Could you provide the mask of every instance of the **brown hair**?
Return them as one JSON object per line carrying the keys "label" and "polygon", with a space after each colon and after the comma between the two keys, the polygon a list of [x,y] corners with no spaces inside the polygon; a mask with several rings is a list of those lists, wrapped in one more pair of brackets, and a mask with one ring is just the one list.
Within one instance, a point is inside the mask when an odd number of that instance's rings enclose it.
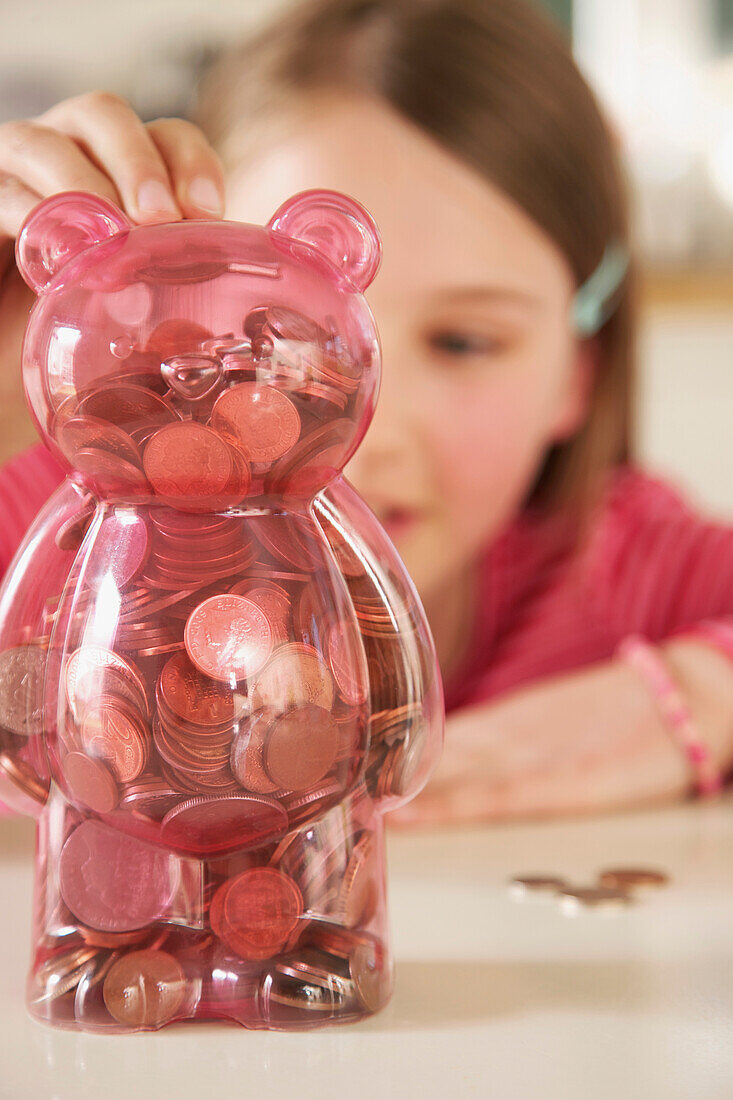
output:
{"label": "brown hair", "polygon": [[[574,62],[568,44],[550,19],[522,0],[313,0],[288,11],[255,35],[223,52],[202,75],[192,116],[227,163],[261,147],[278,106],[308,92],[348,88],[382,98],[510,196],[545,231],[566,256],[580,285],[595,270],[609,242],[629,243],[627,187],[614,140],[593,95]],[[618,297],[618,306],[596,336],[601,360],[587,421],[573,439],[551,448],[534,487],[531,502],[546,507],[589,503],[599,483],[599,474],[628,458],[636,299],[634,270],[630,267]]]}

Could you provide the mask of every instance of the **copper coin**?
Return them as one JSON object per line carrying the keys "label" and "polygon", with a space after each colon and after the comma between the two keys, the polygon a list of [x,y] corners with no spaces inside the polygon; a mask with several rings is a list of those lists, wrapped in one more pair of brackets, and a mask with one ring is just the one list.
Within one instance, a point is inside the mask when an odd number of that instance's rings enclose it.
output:
{"label": "copper coin", "polygon": [[97,530],[84,563],[84,580],[95,588],[109,583],[110,577],[118,589],[124,588],[137,574],[145,562],[149,551],[148,528],[143,518],[127,510],[118,510],[107,515]]}
{"label": "copper coin", "polygon": [[291,878],[275,868],[263,867],[246,870],[228,883],[223,902],[222,928],[229,944],[246,958],[257,959],[269,958],[285,944],[296,928],[303,915],[303,898],[298,886]]}
{"label": "copper coin", "polygon": [[142,471],[136,466],[124,459],[98,449],[87,448],[78,451],[75,456],[74,468],[87,477],[110,491],[141,493],[149,492],[149,485]]}
{"label": "copper coin", "polygon": [[93,705],[94,701],[102,697],[115,698],[120,704],[124,704],[136,714],[147,717],[149,713],[148,702],[139,684],[128,679],[123,672],[111,665],[103,668],[93,668],[83,664],[80,669],[75,686],[76,713],[82,718],[88,706]]}
{"label": "copper coin", "polygon": [[361,944],[357,945],[349,957],[349,971],[358,996],[368,1012],[375,1012],[385,1004],[389,996],[389,984],[381,949],[377,943],[371,945]]}
{"label": "copper coin", "polygon": [[277,784],[272,781],[266,772],[263,760],[263,750],[270,730],[278,712],[271,708],[265,708],[256,712],[242,723],[238,733],[232,744],[230,764],[232,772],[243,788],[256,793],[268,794],[278,789]]}
{"label": "copper coin", "polygon": [[145,927],[165,915],[178,888],[180,877],[180,864],[169,852],[122,833],[104,823],[92,819],[81,822],[64,843],[59,862],[59,887],[63,900],[75,917],[87,927],[104,932],[127,932]]}
{"label": "copper coin", "polygon": [[516,876],[511,879],[509,884],[513,892],[522,896],[531,892],[544,893],[557,893],[569,884],[562,878],[551,876],[528,875],[526,876]]}
{"label": "copper coin", "polygon": [[81,947],[69,952],[53,955],[44,961],[33,975],[33,983],[41,992],[32,996],[32,1004],[38,1004],[59,999],[77,987],[82,978],[88,971],[98,954],[94,948]]}
{"label": "copper coin", "polygon": [[105,765],[81,752],[70,752],[64,758],[61,767],[64,779],[72,801],[90,808],[99,813],[110,813],[118,803],[119,793],[117,785],[110,771]]}
{"label": "copper coin", "polygon": [[334,695],[333,679],[329,670],[321,659],[317,650],[310,646],[298,643],[278,646],[268,663],[259,674],[252,691],[252,705],[256,708],[264,706],[276,706],[281,710],[287,707],[311,704],[330,711],[333,703]]}
{"label": "copper coin", "polygon": [[191,420],[167,425],[156,432],[149,441],[144,452],[143,461],[145,472],[155,491],[163,496],[175,498],[203,498],[221,493],[227,484],[232,472],[232,458],[226,443],[212,430]]}
{"label": "copper coin", "polygon": [[102,690],[102,685],[108,682],[109,670],[113,670],[129,685],[129,689],[138,697],[145,697],[144,684],[141,676],[134,666],[113,651],[101,646],[85,644],[73,652],[68,659],[64,673],[64,678],[67,698],[73,714],[78,717],[82,708],[96,697]]}
{"label": "copper coin", "polygon": [[291,605],[287,591],[281,586],[271,582],[250,579],[238,582],[229,590],[230,594],[243,596],[250,600],[262,609],[269,621],[272,629],[274,638],[280,642],[287,641],[289,632],[289,621]]}
{"label": "copper coin", "polygon": [[48,777],[42,777],[27,763],[8,752],[0,752],[0,800],[22,813],[37,817],[48,796],[50,783]]}
{"label": "copper coin", "polygon": [[221,394],[214,405],[211,418],[211,426],[225,437],[230,436],[243,446],[251,461],[268,463],[282,457],[298,440],[301,424],[297,408],[287,396],[274,387],[256,382],[246,382],[235,386]]}
{"label": "copper coin", "polygon": [[658,887],[666,885],[670,877],[664,872],[648,868],[627,868],[612,868],[602,871],[599,875],[599,884],[604,887],[623,890],[639,887]]}
{"label": "copper coin", "polygon": [[187,318],[170,318],[159,323],[149,335],[145,345],[145,352],[153,353],[162,360],[172,355],[191,351],[202,346],[204,342],[212,338],[211,330]]}
{"label": "copper coin", "polygon": [[162,697],[173,712],[187,721],[204,725],[214,725],[232,720],[235,713],[235,702],[232,693],[201,674],[192,664],[186,652],[176,654],[168,660],[161,672],[158,686]]}
{"label": "copper coin", "polygon": [[268,774],[279,787],[286,790],[301,791],[309,789],[326,775],[335,761],[339,738],[339,730],[328,711],[318,706],[306,705],[291,710],[276,720],[271,729],[264,750],[264,762]]}
{"label": "copper coin", "polygon": [[166,842],[198,854],[205,854],[253,845],[267,838],[279,835],[287,827],[287,814],[281,805],[273,799],[260,796],[233,793],[224,795],[212,794],[195,797],[181,803],[166,814],[161,824],[161,837]]}
{"label": "copper coin", "polygon": [[101,387],[83,398],[79,406],[79,412],[86,416],[95,417],[124,428],[129,432],[140,426],[153,424],[157,426],[178,421],[179,417],[160,395],[143,386],[126,383],[113,383]]}
{"label": "copper coin", "polygon": [[208,598],[192,612],[186,624],[184,637],[187,651],[192,661],[200,671],[218,681],[231,684],[251,677],[261,669],[271,654],[273,643],[270,622],[259,606],[244,597],[228,594]]}
{"label": "copper coin", "polygon": [[349,419],[345,417],[319,426],[307,435],[303,435],[298,443],[285,456],[274,463],[264,485],[268,493],[279,492],[301,496],[312,494],[325,486],[342,469],[355,434],[355,427]]}
{"label": "copper coin", "polygon": [[65,458],[74,466],[77,451],[88,448],[105,451],[139,467],[140,461],[140,452],[134,441],[123,429],[98,418],[85,416],[75,416],[62,423],[56,435],[56,441]]}
{"label": "copper coin", "polygon": [[347,703],[356,706],[363,704],[368,697],[368,673],[365,662],[363,645],[359,631],[355,624],[347,622],[340,622],[333,625],[329,631],[327,649],[330,668],[341,696]]}
{"label": "copper coin", "polygon": [[72,515],[61,524],[55,536],[55,543],[58,549],[64,552],[70,552],[78,550],[89,527],[94,517],[95,509],[94,505],[88,505]]}
{"label": "copper coin", "polygon": [[152,1029],[162,1026],[174,1018],[183,1005],[186,989],[186,980],[183,970],[175,958],[167,952],[149,949],[130,952],[120,957],[110,969],[104,981],[103,996],[106,1007],[112,1017],[127,1027],[137,1029]]}
{"label": "copper coin", "polygon": [[247,518],[249,529],[261,545],[280,562],[305,572],[311,572],[323,564],[322,537],[318,528],[296,516],[279,514],[266,514]]}
{"label": "copper coin", "polygon": [[43,730],[44,716],[43,694],[46,663],[46,651],[38,645],[22,645],[0,652],[0,724],[19,736],[31,736],[40,734]]}
{"label": "copper coin", "polygon": [[558,892],[558,897],[565,906],[572,909],[606,907],[622,907],[631,903],[632,899],[629,893],[623,890],[604,887],[572,888],[567,886]]}
{"label": "copper coin", "polygon": [[373,834],[364,833],[355,846],[351,854],[341,887],[339,905],[346,927],[354,927],[369,920],[373,914],[373,910],[377,900],[377,879],[378,871]]}
{"label": "copper coin", "polygon": [[87,710],[81,725],[81,742],[86,752],[91,756],[99,758],[108,765],[116,779],[122,783],[129,783],[138,777],[144,769],[148,755],[149,735],[140,721],[120,707],[106,705],[100,708]]}

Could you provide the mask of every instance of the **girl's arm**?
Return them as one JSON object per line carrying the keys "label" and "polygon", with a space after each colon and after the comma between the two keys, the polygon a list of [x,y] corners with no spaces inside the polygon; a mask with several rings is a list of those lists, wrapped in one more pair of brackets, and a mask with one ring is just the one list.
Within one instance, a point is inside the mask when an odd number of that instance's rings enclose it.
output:
{"label": "girl's arm", "polygon": [[[687,761],[661,716],[655,699],[641,676],[624,661],[614,659],[521,688],[495,701],[469,706],[448,716],[443,758],[425,790],[409,805],[389,816],[390,822],[408,824],[414,822],[466,822],[509,818],[544,817],[648,805],[679,799],[692,790],[693,778]],[[733,665],[727,656],[706,641],[680,636],[659,646],[659,651],[683,695],[718,768],[724,773],[733,766]]]}

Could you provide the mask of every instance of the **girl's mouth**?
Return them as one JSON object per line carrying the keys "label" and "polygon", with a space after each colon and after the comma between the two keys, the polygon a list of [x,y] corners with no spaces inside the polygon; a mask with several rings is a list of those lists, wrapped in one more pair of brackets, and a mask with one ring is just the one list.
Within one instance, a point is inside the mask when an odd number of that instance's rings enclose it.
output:
{"label": "girl's mouth", "polygon": [[416,524],[418,517],[416,512],[400,508],[391,508],[384,511],[382,518],[382,523],[391,540],[396,542],[406,535]]}

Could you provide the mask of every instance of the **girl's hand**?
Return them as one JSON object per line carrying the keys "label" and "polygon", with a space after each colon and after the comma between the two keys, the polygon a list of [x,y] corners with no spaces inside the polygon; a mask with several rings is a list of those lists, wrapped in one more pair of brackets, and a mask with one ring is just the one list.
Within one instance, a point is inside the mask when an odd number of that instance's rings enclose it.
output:
{"label": "girl's hand", "polygon": [[[622,662],[611,661],[530,685],[495,702],[464,709],[448,718],[443,758],[427,787],[413,802],[387,816],[388,824],[451,824],[608,811],[684,798],[693,786],[688,762],[660,717],[655,701],[637,673]],[[662,651],[722,772],[733,763],[733,670],[728,659],[707,644],[683,640],[666,645]]]}
{"label": "girl's hand", "polygon": [[34,295],[21,278],[15,266],[14,243],[24,219],[41,199],[66,190],[85,190],[116,202],[136,224],[192,218],[221,218],[224,206],[224,175],[221,162],[200,130],[193,123],[178,118],[163,118],[144,124],[122,97],[100,90],[62,101],[35,118],[0,123],[0,411],[0,429],[6,450],[0,460],[34,438],[28,415],[20,419],[22,435],[19,439],[18,422],[23,410],[19,367],[22,341]]}

